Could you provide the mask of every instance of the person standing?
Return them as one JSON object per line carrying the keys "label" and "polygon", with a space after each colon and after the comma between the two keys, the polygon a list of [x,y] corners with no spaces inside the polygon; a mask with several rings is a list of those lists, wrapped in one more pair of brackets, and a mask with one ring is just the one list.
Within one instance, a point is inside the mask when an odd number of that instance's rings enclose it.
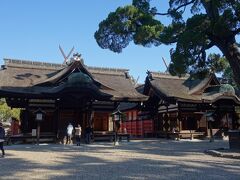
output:
{"label": "person standing", "polygon": [[69,125],[67,127],[67,140],[66,144],[71,144],[72,136],[73,131],[73,127],[71,123],[69,123]]}
{"label": "person standing", "polygon": [[0,121],[0,148],[2,152],[2,157],[6,156],[5,155],[4,147],[3,146],[5,135],[5,131],[3,127],[3,125]]}
{"label": "person standing", "polygon": [[77,127],[75,127],[75,134],[77,146],[80,146],[81,138],[81,134],[82,130],[80,125],[79,123]]}

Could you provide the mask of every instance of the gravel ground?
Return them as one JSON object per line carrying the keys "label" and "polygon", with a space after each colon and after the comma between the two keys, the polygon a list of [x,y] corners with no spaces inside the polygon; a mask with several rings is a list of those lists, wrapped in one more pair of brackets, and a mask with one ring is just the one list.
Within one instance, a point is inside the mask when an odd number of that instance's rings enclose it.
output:
{"label": "gravel ground", "polygon": [[111,143],[96,143],[88,145],[84,144],[79,147],[72,145],[68,145],[43,144],[38,146],[34,145],[14,145],[5,147],[6,151],[6,158],[0,158],[0,179],[90,179],[104,180],[127,179],[137,179],[139,180],[148,179],[152,180],[157,179],[218,179],[218,180],[225,179],[240,179],[240,159],[219,158],[204,154],[204,150],[211,149],[224,148],[228,147],[228,141],[217,141],[210,143],[207,141],[187,140],[176,141],[160,139],[152,139],[150,140],[134,140],[130,142],[121,142],[119,146],[114,147]]}

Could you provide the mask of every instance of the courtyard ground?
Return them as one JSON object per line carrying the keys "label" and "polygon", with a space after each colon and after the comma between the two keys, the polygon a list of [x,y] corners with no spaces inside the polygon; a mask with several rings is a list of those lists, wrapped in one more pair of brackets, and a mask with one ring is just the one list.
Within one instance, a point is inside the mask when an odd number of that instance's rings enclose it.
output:
{"label": "courtyard ground", "polygon": [[149,140],[133,140],[130,142],[121,142],[119,146],[114,147],[112,143],[103,142],[99,142],[89,145],[83,144],[79,147],[72,145],[57,145],[53,144],[29,145],[14,145],[6,147],[6,158],[0,158],[0,179],[87,179],[95,180],[136,179],[140,180],[144,179],[148,179],[152,180],[157,179],[218,179],[218,180],[225,179],[240,179],[240,159],[231,159],[211,156],[203,153],[206,149],[228,148],[228,141],[216,141],[212,143],[207,141],[193,140],[194,141],[186,140],[176,141],[161,139],[151,139]]}

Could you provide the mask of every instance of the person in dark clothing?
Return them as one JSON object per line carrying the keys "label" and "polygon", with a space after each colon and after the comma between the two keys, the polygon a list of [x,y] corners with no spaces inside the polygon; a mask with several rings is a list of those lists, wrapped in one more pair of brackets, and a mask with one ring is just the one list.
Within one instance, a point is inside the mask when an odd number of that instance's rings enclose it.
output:
{"label": "person in dark clothing", "polygon": [[5,155],[4,149],[3,145],[5,136],[5,131],[3,127],[3,125],[0,121],[0,148],[2,152],[2,157],[6,156]]}
{"label": "person in dark clothing", "polygon": [[85,130],[85,142],[88,144],[90,144],[91,140],[91,127],[89,126],[87,126]]}

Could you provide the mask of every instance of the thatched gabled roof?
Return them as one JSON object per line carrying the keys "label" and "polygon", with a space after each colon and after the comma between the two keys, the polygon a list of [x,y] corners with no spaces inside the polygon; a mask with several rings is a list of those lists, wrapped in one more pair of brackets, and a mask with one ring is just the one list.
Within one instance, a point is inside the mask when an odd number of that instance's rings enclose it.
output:
{"label": "thatched gabled roof", "polygon": [[[75,72],[80,71],[85,74],[92,79],[93,83],[88,85],[91,90],[100,97],[101,96],[110,100],[123,101],[143,101],[147,99],[147,96],[141,94],[136,91],[133,84],[131,79],[128,74],[128,70],[124,69],[104,68],[90,67],[86,66],[80,61],[76,61],[69,65],[69,66],[58,64],[47,63],[12,59],[4,59],[5,63],[4,67],[0,71],[0,95],[3,96],[14,94],[18,94],[22,96],[45,96],[62,92],[67,88],[69,89],[69,85],[66,80],[71,74]],[[75,88],[75,93],[77,91]]]}
{"label": "thatched gabled roof", "polygon": [[144,94],[149,95],[150,90],[161,99],[170,99],[168,98],[174,99],[177,101],[201,102],[205,101],[206,102],[214,102],[219,99],[222,98],[231,99],[238,103],[240,103],[240,102],[237,96],[233,93],[215,92],[209,93],[205,93],[205,90],[215,86],[221,86],[220,82],[218,80],[214,74],[212,74],[207,77],[203,79],[194,79],[189,76],[180,77],[174,76],[171,75],[167,73],[149,72],[147,77],[146,82],[144,89]]}

